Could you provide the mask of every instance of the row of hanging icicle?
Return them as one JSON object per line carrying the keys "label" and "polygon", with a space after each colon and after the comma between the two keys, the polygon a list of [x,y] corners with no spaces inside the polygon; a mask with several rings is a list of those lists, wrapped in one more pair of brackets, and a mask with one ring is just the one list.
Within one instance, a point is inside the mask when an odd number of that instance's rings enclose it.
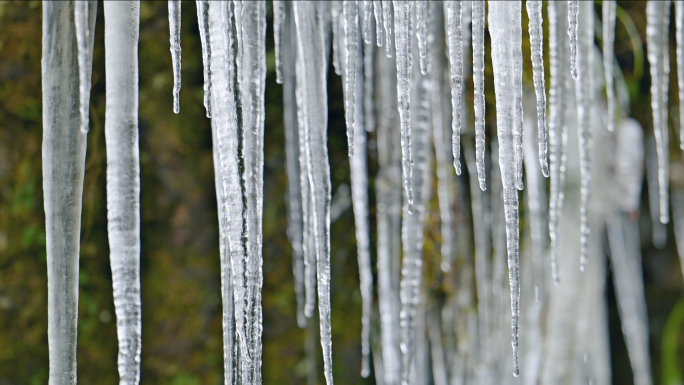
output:
{"label": "row of hanging icicle", "polygon": [[[535,97],[523,93],[522,1],[499,1],[480,1],[364,1],[298,2],[273,1],[277,82],[283,84],[288,186],[288,234],[292,244],[298,323],[303,328],[318,304],[326,383],[333,384],[330,289],[331,182],[327,148],[327,80],[330,56],[336,74],[342,76],[362,301],[362,376],[369,376],[371,349],[378,384],[425,383],[427,364],[432,363],[431,381],[440,385],[471,378],[478,383],[505,383],[518,374],[521,280],[518,190],[523,190],[523,163],[526,167],[527,197],[534,265],[529,281],[534,291],[529,309],[530,335],[538,341],[525,352],[530,375],[541,375],[540,304],[553,294],[544,282],[582,282],[574,270],[559,263],[559,255],[567,251],[578,257],[580,270],[601,266],[589,260],[591,214],[589,204],[597,190],[592,180],[593,142],[607,135],[598,129],[616,130],[618,169],[623,171],[624,212],[638,207],[643,150],[641,128],[629,119],[617,126],[615,116],[628,112],[615,91],[622,74],[612,58],[617,2],[603,1],[602,33],[607,115],[596,109],[598,75],[594,60],[594,2],[563,1],[547,3],[550,78],[548,116],[544,72],[542,1],[526,1]],[[261,384],[262,330],[262,240],[264,101],[266,70],[266,3],[246,1],[196,1],[204,67],[204,105],[211,120],[219,213],[225,383]],[[96,8],[97,1],[43,2],[43,100],[44,122],[43,166],[47,235],[50,384],[75,384],[79,238]],[[138,140],[138,66],[139,2],[104,2],[107,85],[105,122],[108,226],[119,348],[118,365],[122,384],[138,384],[140,376],[141,326],[140,275],[140,174]],[[649,157],[649,191],[660,199],[655,208],[661,223],[668,223],[668,151],[669,1],[647,2],[647,33],[656,157]],[[632,364],[638,384],[651,384],[642,282],[634,262],[615,263],[636,248],[629,246],[630,225],[617,215],[605,215],[614,267],[623,271],[616,282],[622,317],[640,321],[624,327]],[[425,306],[423,286],[423,229],[429,215],[432,145],[435,152],[441,234],[441,269],[446,275],[458,267],[461,290],[440,309]],[[366,133],[376,130],[380,171],[375,180],[377,206],[378,336],[372,337],[373,283],[371,264]],[[470,202],[473,220],[474,262],[454,258],[469,242],[454,229],[460,222],[454,190],[464,182],[452,176],[450,163],[460,176],[464,158],[470,178]],[[491,158],[486,156],[485,119],[485,25],[488,21],[496,101],[496,138],[490,138]],[[181,78],[180,1],[168,1],[173,77],[173,111],[178,114]],[[579,174],[579,221],[569,220],[561,233],[567,168],[569,180]],[[681,117],[684,113],[683,3],[675,1],[678,82]],[[511,320],[512,361],[506,357],[505,319]],[[585,346],[583,366],[589,380],[600,375],[590,369],[591,349]],[[545,368],[544,383],[558,383],[562,370]],[[578,234],[579,248],[563,243],[565,234]],[[472,78],[473,107],[466,106],[468,82]],[[548,207],[543,176],[551,178]],[[567,155],[579,148],[578,167]],[[425,359],[426,337],[431,348],[430,359]],[[548,222],[549,253],[544,228]],[[474,267],[476,285],[468,277]],[[576,139],[567,132],[576,127]],[[507,259],[509,280],[504,280]]]}

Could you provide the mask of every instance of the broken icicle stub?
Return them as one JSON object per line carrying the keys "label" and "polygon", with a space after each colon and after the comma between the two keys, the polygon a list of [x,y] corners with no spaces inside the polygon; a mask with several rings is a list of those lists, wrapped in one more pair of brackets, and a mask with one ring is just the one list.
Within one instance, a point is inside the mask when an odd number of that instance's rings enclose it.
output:
{"label": "broken icicle stub", "polygon": [[181,0],[170,0],[168,3],[169,23],[170,41],[170,49],[172,57],[173,75],[174,80],[173,91],[173,110],[176,115],[180,112],[180,107],[181,71],[181,46],[180,42],[181,28]]}
{"label": "broken icicle stub", "polygon": [[354,156],[354,122],[355,96],[356,98],[355,85],[357,81],[357,69],[356,62],[358,55],[358,7],[356,1],[343,1],[344,41],[344,56],[345,60],[344,71],[344,101],[345,119],[348,143],[348,157]]}

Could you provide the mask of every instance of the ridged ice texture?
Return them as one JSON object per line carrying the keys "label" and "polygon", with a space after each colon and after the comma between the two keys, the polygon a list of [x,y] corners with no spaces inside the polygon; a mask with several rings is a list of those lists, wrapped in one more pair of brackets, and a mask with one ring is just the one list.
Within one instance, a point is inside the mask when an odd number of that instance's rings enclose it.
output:
{"label": "ridged ice texture", "polygon": [[338,42],[339,37],[343,32],[340,28],[339,24],[340,22],[340,16],[343,12],[343,1],[335,0],[331,2],[332,31],[332,60],[335,73],[339,76],[342,76],[340,61],[339,45]]}
{"label": "ridged ice texture", "polygon": [[567,32],[570,38],[570,71],[571,75],[574,80],[578,79],[577,47],[578,31],[579,0],[570,0],[568,3],[568,27]]}
{"label": "ridged ice texture", "polygon": [[408,213],[413,214],[413,204],[412,171],[413,164],[412,149],[412,139],[410,103],[412,84],[413,62],[411,46],[411,17],[410,13],[411,5],[410,1],[394,1],[394,24],[396,29],[395,35],[397,78],[397,93],[401,135],[403,183],[408,205]]}
{"label": "ridged ice texture", "polygon": [[354,130],[355,90],[357,71],[356,63],[358,56],[358,47],[359,43],[358,32],[358,6],[356,1],[348,1],[343,1],[344,49],[345,47],[344,56],[345,60],[344,69],[344,102],[345,116],[348,144],[348,157],[354,156]]}
{"label": "ridged ice texture", "polygon": [[513,95],[514,101],[514,131],[515,145],[516,167],[516,185],[518,190],[522,190],[524,186],[523,177],[523,126],[522,79],[523,66],[522,63],[522,22],[521,18],[522,10],[522,4],[518,2],[513,2],[510,15],[508,16],[507,21],[510,25],[510,32],[508,35],[511,47],[513,64],[511,73],[514,84],[514,91]]}
{"label": "ridged ice texture", "polygon": [[566,16],[568,3],[564,2],[549,2],[547,10],[549,22],[550,89],[549,94],[549,109],[550,179],[549,214],[550,260],[553,280],[555,284],[559,284],[559,279],[557,259],[558,251],[558,228],[561,216],[564,197],[563,190],[565,175],[565,145],[567,141],[567,128],[566,121],[568,89],[567,85],[571,85],[569,74],[570,63],[568,59],[569,43],[569,35],[567,35],[567,20]]}
{"label": "ridged ice texture", "polygon": [[330,26],[330,9],[328,3],[293,2],[297,33],[297,87],[301,87],[301,98],[296,99],[301,115],[300,123],[304,128],[303,132],[305,136],[307,167],[308,165],[312,223],[317,262],[317,276],[321,343],[323,352],[324,374],[328,385],[333,385],[332,370],[332,346],[330,312],[330,197],[331,186],[327,147],[327,89],[326,91],[328,41],[327,36]]}
{"label": "ridged ice texture", "polygon": [[295,85],[295,75],[296,45],[293,40],[296,35],[296,31],[292,14],[292,7],[290,3],[283,3],[283,11],[284,15],[282,34],[288,37],[281,42],[281,52],[283,63],[283,113],[285,140],[286,164],[288,183],[288,237],[293,248],[293,273],[295,284],[295,290],[297,302],[297,323],[300,328],[304,328],[306,324],[304,309],[305,300],[304,293],[303,226],[302,197],[300,180],[301,172],[299,158],[300,157]]}
{"label": "ridged ice texture", "polygon": [[[47,252],[49,377],[48,384],[54,385],[76,384],[76,341],[77,333],[79,258],[83,186],[87,137],[80,129],[79,68],[73,2],[43,2],[42,74],[43,132],[42,155],[44,208],[46,221],[46,248]],[[95,28],[93,16],[91,27]]]}
{"label": "ridged ice texture", "polygon": [[638,224],[619,214],[615,214],[608,221],[608,238],[610,249],[611,265],[613,272],[615,290],[622,328],[633,372],[635,385],[652,385],[649,348],[649,330],[641,260]]}
{"label": "ridged ice texture", "polygon": [[[457,175],[461,175],[460,152],[460,133],[462,124],[461,113],[461,100],[463,85],[463,58],[461,1],[447,1],[445,4],[445,24],[450,74],[452,117],[452,143],[453,163]],[[484,170],[482,170],[483,174],[483,181],[479,184],[483,190],[484,176]],[[482,165],[484,168],[484,160]]]}
{"label": "ridged ice texture", "polygon": [[[413,71],[413,75],[417,81],[416,87],[413,91],[415,101],[411,108],[413,113],[411,122],[415,130],[414,142],[415,146],[416,171],[413,175],[412,181],[415,188],[415,199],[414,203],[416,211],[410,215],[408,204],[404,205],[404,214],[402,224],[402,241],[403,255],[401,271],[400,292],[401,309],[400,313],[402,366],[402,372],[401,381],[402,385],[408,385],[412,370],[419,367],[416,354],[420,352],[418,329],[423,336],[424,328],[419,328],[421,308],[421,282],[423,259],[424,225],[428,215],[427,206],[429,202],[430,182],[430,153],[429,138],[431,109],[430,108],[430,78],[421,75],[418,71]],[[395,3],[396,15],[401,13],[400,7]],[[397,37],[401,34],[399,27]],[[399,21],[395,24],[400,25]]]}
{"label": "ridged ice texture", "polygon": [[368,0],[364,0],[359,2],[363,7],[363,36],[365,44],[372,44],[372,22],[371,22],[373,14],[373,1]]}
{"label": "ridged ice texture", "polygon": [[547,148],[546,101],[543,54],[542,1],[526,1],[526,7],[529,20],[528,29],[530,37],[531,53],[533,68],[533,77],[536,96],[538,144],[538,157],[542,173],[545,177],[549,177],[549,172],[547,158]]}
{"label": "ridged ice texture", "polygon": [[616,18],[616,1],[612,0],[604,0],[602,6],[603,61],[607,99],[607,129],[612,132],[615,124],[615,96],[613,71],[614,51],[615,28]]}
{"label": "ridged ice texture", "polygon": [[485,104],[484,81],[484,56],[485,52],[484,47],[485,7],[485,2],[476,0],[472,2],[472,24],[473,70],[474,94],[475,135],[476,151],[476,159],[479,184],[482,191],[486,188],[486,178],[484,162],[485,144]]}
{"label": "ridged ice texture", "polygon": [[212,53],[209,35],[208,15],[209,9],[209,4],[208,0],[196,0],[196,4],[198,20],[199,32],[201,41],[203,61],[204,81],[204,104],[206,111],[206,116],[211,119],[211,70],[210,66]]}
{"label": "ridged ice texture", "polygon": [[653,116],[653,127],[655,135],[658,158],[658,176],[660,195],[660,222],[665,223],[669,222],[668,193],[669,171],[668,173],[669,159],[668,114],[667,108],[668,102],[669,68],[669,47],[668,42],[670,1],[649,2],[646,9],[647,15],[647,38],[648,58],[651,76],[651,105]]}
{"label": "ridged ice texture", "polygon": [[[374,60],[376,47],[372,44],[365,44],[363,51],[363,58],[364,90],[363,106],[364,116],[364,124],[366,132],[371,132],[375,131],[376,120],[375,117],[374,94]],[[373,36],[371,31],[371,37]]]}
{"label": "ridged ice texture", "polygon": [[282,38],[285,16],[285,5],[283,0],[274,0],[273,3],[274,35],[275,49],[276,73],[276,82],[279,84],[283,84],[283,69]]}
{"label": "ridged ice texture", "polygon": [[386,47],[386,54],[388,58],[392,58],[393,54],[392,52],[393,30],[394,18],[393,20],[392,0],[382,0],[383,21],[385,30],[386,42],[385,49]]}
{"label": "ridged ice texture", "polygon": [[89,104],[91,85],[92,63],[94,32],[95,21],[90,19],[95,17],[97,8],[97,1],[74,1],[74,18],[78,50],[79,78],[80,109],[81,123],[81,130],[84,134],[88,132],[89,112]]}
{"label": "ridged ice texture", "polygon": [[428,43],[427,33],[428,11],[428,0],[417,0],[414,5],[415,6],[416,36],[418,43],[421,75],[426,75],[428,71],[427,47]]}
{"label": "ridged ice texture", "polygon": [[181,30],[181,0],[169,0],[168,4],[170,43],[170,49],[172,60],[174,82],[173,89],[173,109],[174,113],[178,114],[180,110],[181,69],[181,46],[180,42]]}
{"label": "ridged ice texture", "polygon": [[[510,2],[490,2],[489,7],[489,23],[492,40],[492,58],[496,99],[498,141],[499,145],[499,164],[503,188],[503,195],[505,216],[512,318],[511,323],[513,358],[513,376],[519,376],[518,359],[518,341],[520,288],[519,273],[519,214],[516,175],[517,162],[516,155],[516,140],[514,126],[517,115],[515,110],[516,104],[514,97],[516,90],[516,82],[513,78],[523,74],[514,72],[514,50],[512,46],[510,37],[513,33],[513,19],[517,19],[520,24],[520,4],[514,4]],[[518,11],[516,17],[516,7]]]}
{"label": "ridged ice texture", "polygon": [[376,43],[378,47],[382,47],[383,43],[383,20],[382,5],[382,1],[378,0],[373,0],[373,7],[375,19],[376,33]]}
{"label": "ridged ice texture", "polygon": [[674,1],[675,9],[676,33],[676,55],[678,80],[680,125],[680,148],[684,150],[684,124],[682,120],[684,116],[684,2],[680,1]]}
{"label": "ridged ice texture", "polygon": [[577,47],[577,71],[576,88],[579,152],[581,184],[580,191],[581,202],[580,207],[580,270],[585,271],[587,263],[588,242],[590,230],[589,215],[589,205],[592,174],[592,154],[593,142],[591,128],[591,110],[593,105],[594,85],[593,79],[594,21],[593,3],[582,1],[579,5],[579,17]]}
{"label": "ridged ice texture", "polygon": [[104,2],[105,32],[106,98],[105,135],[107,154],[107,211],[109,244],[119,349],[117,361],[121,384],[138,384],[140,379],[141,330],[140,267],[140,177],[138,115],[138,50],[140,5],[138,1]]}

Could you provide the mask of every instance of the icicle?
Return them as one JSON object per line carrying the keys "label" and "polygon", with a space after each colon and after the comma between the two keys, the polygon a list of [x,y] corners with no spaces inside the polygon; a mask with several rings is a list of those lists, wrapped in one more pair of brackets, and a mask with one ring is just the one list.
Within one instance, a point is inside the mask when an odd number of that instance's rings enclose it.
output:
{"label": "icicle", "polygon": [[383,22],[382,5],[382,1],[378,0],[374,0],[373,3],[374,12],[376,25],[376,43],[378,47],[382,47],[383,43]]}
{"label": "icicle", "polygon": [[282,38],[285,16],[285,6],[283,1],[275,0],[273,1],[274,25],[275,59],[276,63],[276,82],[279,84],[283,84],[283,56],[281,47],[282,43]]}
{"label": "icicle", "polygon": [[[78,50],[79,78],[80,111],[81,121],[81,130],[84,134],[88,132],[89,112],[89,105],[91,86],[92,62],[92,49],[94,37],[94,21],[89,20],[96,15],[97,1],[74,1],[74,17]],[[91,12],[90,8],[94,9]]]}
{"label": "icicle", "polygon": [[594,86],[593,80],[594,16],[593,3],[581,2],[579,6],[579,18],[582,24],[577,41],[577,68],[576,91],[580,166],[581,176],[581,191],[580,224],[581,228],[580,241],[580,270],[585,271],[587,264],[588,242],[590,227],[588,215],[592,172],[592,153],[593,143],[591,129],[591,110],[593,103]]}
{"label": "icicle", "polygon": [[529,29],[532,61],[533,65],[533,74],[537,105],[537,123],[539,160],[541,167],[542,173],[545,177],[549,177],[549,172],[547,160],[547,138],[546,115],[546,101],[544,71],[543,54],[542,1],[526,1],[526,7],[529,19]]}
{"label": "icicle", "polygon": [[565,115],[568,108],[567,101],[568,94],[567,85],[571,85],[568,78],[569,68],[569,61],[567,57],[569,45],[569,37],[566,33],[567,20],[563,15],[567,13],[567,2],[550,2],[547,7],[549,23],[549,40],[550,74],[549,108],[550,178],[549,220],[550,254],[553,282],[558,285],[559,280],[557,260],[558,228],[562,212],[563,200],[563,190],[565,175],[565,145],[567,141],[567,128]]}
{"label": "icicle", "polygon": [[303,97],[296,100],[301,114],[300,122],[304,128],[307,165],[308,166],[312,225],[315,244],[317,264],[317,274],[321,343],[323,349],[324,373],[327,385],[332,385],[332,355],[330,289],[330,202],[331,181],[327,150],[327,89],[326,91],[328,41],[327,36],[330,26],[330,10],[328,3],[293,2],[297,31],[297,82]]}
{"label": "icicle", "polygon": [[673,212],[675,240],[679,257],[680,265],[683,275],[684,273],[684,190],[680,185],[677,188],[673,189],[672,198],[672,206]]}
{"label": "icicle", "polygon": [[392,58],[392,45],[393,35],[392,25],[396,23],[394,23],[392,8],[392,0],[383,0],[382,3],[383,17],[383,21],[385,30],[386,42],[386,53],[388,58]]}
{"label": "icicle", "polygon": [[476,158],[479,184],[481,190],[485,191],[486,185],[486,180],[484,164],[485,142],[485,105],[484,82],[484,38],[485,16],[485,2],[476,0],[472,2],[472,34],[473,56],[474,107],[475,120]]}
{"label": "icicle", "polygon": [[176,115],[180,112],[179,102],[180,104],[181,74],[181,52],[182,52],[180,43],[181,27],[181,0],[170,0],[168,3],[169,23],[170,41],[170,49],[172,57],[173,74],[174,78],[173,95],[173,110]]}
{"label": "icicle", "polygon": [[660,221],[664,224],[669,222],[668,193],[668,181],[669,175],[668,171],[669,155],[668,118],[667,110],[668,106],[669,62],[669,49],[668,38],[670,1],[648,2],[647,7],[647,38],[648,58],[651,74],[651,104],[653,116],[653,124],[657,148],[658,160],[658,176],[660,195]]}
{"label": "icicle", "polygon": [[344,30],[345,63],[344,90],[344,104],[345,116],[348,144],[348,157],[354,156],[354,120],[355,98],[355,85],[357,81],[357,69],[355,64],[358,56],[358,7],[356,1],[343,1]]}
{"label": "icicle", "polygon": [[613,71],[614,51],[615,26],[616,20],[616,1],[604,0],[602,7],[603,50],[603,61],[607,99],[607,127],[609,131],[613,131],[615,122],[615,96]]}
{"label": "icicle", "polygon": [[515,2],[511,9],[513,17],[508,17],[508,23],[511,23],[509,36],[512,52],[512,71],[514,86],[514,91],[513,95],[514,101],[514,129],[516,169],[516,186],[518,190],[523,190],[524,185],[523,178],[523,117],[522,90],[522,24],[521,20],[522,6],[520,2]]}
{"label": "icicle", "polygon": [[396,27],[395,45],[396,49],[397,84],[398,109],[400,118],[401,136],[402,158],[402,168],[404,180],[404,188],[408,204],[408,213],[413,214],[413,202],[412,173],[413,161],[412,152],[410,98],[411,100],[412,76],[413,68],[411,48],[411,26],[410,7],[411,5],[409,1],[395,1],[393,2],[395,14],[394,23]]}
{"label": "icicle", "polygon": [[335,0],[331,2],[332,31],[332,57],[333,65],[335,72],[338,76],[342,76],[340,61],[339,46],[338,41],[341,33],[339,25],[340,15],[343,11],[342,1]]}
{"label": "icicle", "polygon": [[199,29],[202,47],[204,75],[204,105],[207,111],[206,116],[211,119],[211,82],[212,84],[211,74],[212,70],[210,64],[212,51],[209,36],[208,14],[209,6],[208,0],[196,0]]}
{"label": "icicle", "polygon": [[371,132],[375,131],[375,124],[376,126],[375,118],[374,95],[374,60],[375,46],[372,44],[365,44],[363,52],[364,62],[363,66],[364,80],[364,104],[363,104],[365,128],[366,132]]}
{"label": "icicle", "polygon": [[655,140],[652,135],[648,135],[645,142],[646,163],[649,209],[651,218],[652,236],[652,243],[656,248],[661,249],[665,247],[667,242],[667,230],[666,225],[660,222],[660,194],[658,182],[658,158]]}
{"label": "icicle", "polygon": [[509,2],[492,2],[489,6],[489,22],[492,41],[492,61],[494,70],[497,118],[497,127],[499,146],[499,160],[504,196],[504,208],[505,212],[512,319],[513,375],[519,376],[518,361],[518,338],[520,289],[519,274],[519,215],[517,189],[517,168],[516,149],[517,139],[514,132],[514,122],[518,117],[515,110],[516,104],[513,96],[517,91],[515,77],[523,75],[514,71],[514,61],[510,37],[513,33],[515,21],[520,24],[521,9],[520,5]]}
{"label": "icicle", "polygon": [[[43,2],[42,95],[43,99],[43,134],[42,155],[44,203],[46,223],[46,249],[47,253],[48,301],[49,384],[76,384],[76,339],[77,335],[79,258],[83,186],[87,137],[82,133],[80,112],[78,51],[74,17],[73,2]],[[91,32],[95,27],[94,7],[89,7],[93,15],[89,19]]]}
{"label": "icicle", "polygon": [[679,96],[679,113],[680,135],[680,148],[684,150],[684,3],[681,1],[674,1],[675,6],[676,36],[676,54]]}
{"label": "icicle", "polygon": [[[460,154],[460,134],[462,122],[461,119],[461,101],[463,82],[463,62],[461,1],[449,1],[445,3],[447,43],[450,71],[452,118],[452,147],[454,167],[457,175],[461,175]],[[480,186],[484,191],[484,170],[483,168]],[[484,161],[481,166],[484,167]]]}
{"label": "icicle", "polygon": [[427,48],[428,41],[427,36],[428,2],[425,0],[419,0],[415,2],[415,11],[416,31],[415,31],[418,42],[421,75],[426,75],[428,71]]}
{"label": "icicle", "polygon": [[428,333],[431,350],[431,357],[433,376],[435,385],[448,385],[449,383],[447,379],[447,367],[445,364],[445,359],[442,345],[442,341],[440,321],[440,317],[438,311],[434,307],[427,313]]}
{"label": "icicle", "polygon": [[373,11],[373,2],[368,0],[363,0],[363,36],[365,44],[372,44],[372,37],[371,22]]}
{"label": "icicle", "polygon": [[577,53],[578,25],[579,5],[579,1],[575,0],[570,0],[568,3],[568,34],[570,38],[570,71],[571,75],[574,80],[578,80],[578,64]]}

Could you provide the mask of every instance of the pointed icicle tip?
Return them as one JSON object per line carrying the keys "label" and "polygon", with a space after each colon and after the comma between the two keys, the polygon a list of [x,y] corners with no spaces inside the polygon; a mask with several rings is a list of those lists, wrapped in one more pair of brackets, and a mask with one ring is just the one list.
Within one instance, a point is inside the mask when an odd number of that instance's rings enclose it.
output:
{"label": "pointed icicle tip", "polygon": [[414,212],[414,207],[412,203],[409,203],[408,206],[408,214],[412,215]]}

